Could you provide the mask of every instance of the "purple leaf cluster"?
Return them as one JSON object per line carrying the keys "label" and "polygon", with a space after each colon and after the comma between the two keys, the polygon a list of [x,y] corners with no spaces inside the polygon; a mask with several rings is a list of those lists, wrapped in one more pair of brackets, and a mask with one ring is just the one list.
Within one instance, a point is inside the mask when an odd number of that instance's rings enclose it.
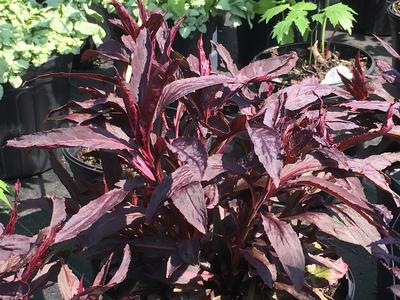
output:
{"label": "purple leaf cluster", "polygon": [[[313,77],[290,87],[275,87],[272,80],[291,70],[298,59],[295,53],[254,62],[239,70],[225,48],[218,44],[213,45],[227,71],[224,75],[214,71],[203,49],[203,40],[198,41],[198,56],[182,57],[171,48],[180,23],[169,29],[159,13],[146,11],[140,3],[141,25],[137,24],[122,5],[113,0],[118,17],[111,21],[124,32],[120,40],[107,42],[98,49],[86,52],[82,59],[100,56],[118,63],[120,68],[111,76],[82,73],[44,75],[99,80],[112,87],[106,92],[88,86],[81,89],[91,97],[84,101],[74,101],[48,114],[51,119],[56,112],[64,112],[62,119],[72,126],[10,139],[6,146],[20,149],[72,147],[87,147],[99,152],[104,172],[104,188],[100,196],[86,203],[76,189],[76,181],[55,161],[55,171],[70,192],[71,198],[50,197],[41,201],[50,202],[53,212],[51,224],[32,238],[14,234],[19,202],[17,200],[9,223],[0,234],[0,296],[27,297],[50,281],[55,272],[63,299],[97,299],[106,291],[118,291],[118,298],[157,295],[169,298],[179,293],[192,292],[209,299],[222,295],[240,298],[268,295],[272,290],[301,299],[319,299],[314,289],[321,288],[309,277],[312,265],[329,271],[323,286],[334,285],[347,273],[348,266],[342,259],[331,257],[325,243],[330,237],[363,247],[388,265],[390,260],[386,245],[399,237],[387,227],[392,217],[389,209],[369,202],[362,182],[369,181],[381,192],[388,193],[396,205],[400,206],[400,196],[393,191],[384,170],[400,160],[400,155],[375,146],[367,147],[362,155],[350,156],[348,150],[372,140],[397,140],[400,136],[397,123],[400,116],[398,103],[383,100],[385,76],[378,80],[364,77],[360,65],[356,63],[354,80],[345,82],[346,89],[322,85]],[[77,276],[69,265],[65,244],[71,253],[79,253],[88,257],[108,257],[90,286]],[[122,166],[132,168],[131,177],[122,175]]]}

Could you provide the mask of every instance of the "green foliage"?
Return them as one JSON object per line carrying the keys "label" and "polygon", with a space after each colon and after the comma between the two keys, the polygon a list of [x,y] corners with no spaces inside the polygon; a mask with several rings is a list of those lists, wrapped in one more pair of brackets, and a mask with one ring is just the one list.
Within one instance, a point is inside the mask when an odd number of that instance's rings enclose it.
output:
{"label": "green foliage", "polygon": [[353,26],[353,22],[355,21],[354,16],[357,13],[353,9],[346,5],[341,3],[336,4],[332,5],[325,8],[319,13],[312,16],[312,20],[323,24],[325,18],[326,20],[332,24],[333,27],[340,26],[344,30],[350,34],[351,34]]}
{"label": "green foliage", "polygon": [[[180,28],[180,34],[183,38],[187,38],[192,32],[198,31],[204,33],[207,31],[207,24],[211,18],[227,14],[229,22],[235,27],[241,25],[244,19],[250,24],[255,15],[254,8],[257,3],[253,0],[147,0],[143,2],[147,8],[151,10],[158,8],[165,13],[165,19],[174,22],[184,15],[184,19]],[[120,0],[128,8],[132,15],[138,18],[139,15],[136,1],[132,0]],[[109,12],[113,12],[114,9],[107,0],[91,0],[89,4],[96,4],[105,7]],[[77,0],[73,0],[78,3],[89,1]]]}
{"label": "green foliage", "polygon": [[38,67],[47,61],[52,55],[59,54],[78,54],[83,43],[88,37],[92,37],[96,44],[100,44],[102,39],[105,35],[104,31],[100,26],[88,22],[86,18],[86,11],[81,9],[72,3],[66,3],[66,1],[48,0],[43,6],[33,1],[18,0],[14,1],[0,0],[0,84],[10,83],[15,88],[19,87],[22,83],[22,77],[30,66]]}
{"label": "green foliage", "polygon": [[353,26],[355,11],[345,4],[339,3],[327,6],[319,12],[316,12],[317,8],[316,4],[308,1],[280,0],[262,0],[257,8],[257,12],[262,14],[262,20],[268,23],[275,17],[280,17],[281,19],[274,27],[272,34],[273,38],[277,39],[278,44],[284,44],[294,42],[294,28],[298,31],[304,40],[307,40],[311,31],[316,27],[317,23],[321,23],[323,32],[322,36],[325,36],[326,24],[328,21],[334,27],[340,27],[350,34]]}
{"label": "green foliage", "polygon": [[4,202],[7,206],[11,208],[12,206],[7,196],[8,195],[12,196],[14,194],[12,190],[6,183],[1,180],[0,181],[0,201]]}

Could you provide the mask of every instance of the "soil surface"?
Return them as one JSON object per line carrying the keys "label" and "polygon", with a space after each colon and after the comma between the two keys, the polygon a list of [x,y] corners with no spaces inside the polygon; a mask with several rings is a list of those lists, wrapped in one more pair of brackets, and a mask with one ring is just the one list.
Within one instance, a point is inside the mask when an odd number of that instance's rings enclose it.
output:
{"label": "soil surface", "polygon": [[[328,71],[337,66],[344,66],[351,70],[352,70],[354,63],[354,58],[348,59],[342,58],[341,52],[335,51],[327,51],[327,55],[324,59],[322,56],[317,58],[309,49],[291,49],[297,52],[299,58],[294,68],[287,74],[281,78],[283,84],[293,85],[308,77],[312,76],[316,77],[321,81],[324,79]],[[270,56],[278,56],[288,52],[288,50],[281,51],[278,47],[270,51]],[[365,71],[367,68],[367,57],[361,55],[360,59],[361,65]],[[311,64],[310,61],[314,61]]]}

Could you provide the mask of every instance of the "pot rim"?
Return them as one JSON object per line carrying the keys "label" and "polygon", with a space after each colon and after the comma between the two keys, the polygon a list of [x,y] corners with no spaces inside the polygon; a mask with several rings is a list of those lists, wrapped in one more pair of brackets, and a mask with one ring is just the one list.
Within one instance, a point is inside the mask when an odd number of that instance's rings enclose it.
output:
{"label": "pot rim", "polygon": [[[371,75],[375,69],[376,63],[374,57],[367,51],[358,47],[338,42],[332,42],[331,45],[337,45],[341,47],[357,49],[358,50],[371,61],[371,65],[368,68],[365,73],[365,75]],[[298,42],[300,43],[292,43],[284,45],[279,45],[270,47],[257,54],[253,59],[252,62],[256,61],[260,56],[272,50],[282,48],[305,46],[308,46],[308,43],[302,42]],[[336,84],[332,84],[332,86],[343,86],[343,83],[338,83]],[[285,84],[281,84],[284,86],[289,86],[291,85]]]}
{"label": "pot rim", "polygon": [[103,175],[103,169],[91,165],[77,158],[71,153],[71,149],[78,149],[81,147],[63,147],[62,146],[61,151],[63,155],[67,161],[68,162],[70,161],[79,166],[90,170],[99,174],[99,175]]}
{"label": "pot rim", "polygon": [[395,3],[400,3],[400,0],[395,0],[397,1],[393,1],[387,8],[387,11],[388,15],[394,18],[396,18],[400,19],[400,13],[396,13],[393,8],[393,7]]}

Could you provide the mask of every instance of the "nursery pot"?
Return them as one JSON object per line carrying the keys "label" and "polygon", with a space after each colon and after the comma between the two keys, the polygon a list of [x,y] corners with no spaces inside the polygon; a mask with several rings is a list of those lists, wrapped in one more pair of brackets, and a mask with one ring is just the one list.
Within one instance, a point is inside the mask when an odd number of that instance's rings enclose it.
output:
{"label": "nursery pot", "polygon": [[[46,115],[52,109],[66,103],[69,99],[69,81],[61,78],[49,78],[34,81],[25,86],[15,89],[8,85],[4,85],[4,95],[0,102],[0,110],[1,114],[0,123],[0,144],[3,145],[5,141],[22,135],[29,134],[53,128],[57,125],[55,122],[45,122]],[[23,150],[8,148],[0,148],[0,179],[11,179],[28,177],[45,171],[50,168],[50,161],[46,150]],[[23,79],[26,80],[32,79],[42,74],[54,72],[70,72],[72,61],[72,55],[53,57],[46,63],[39,67],[29,69]]]}
{"label": "nursery pot", "polygon": [[192,32],[188,37],[184,38],[181,36],[179,32],[177,33],[174,41],[172,46],[173,50],[177,52],[186,57],[190,54],[198,56],[197,44],[200,36],[202,34],[204,50],[207,56],[211,54],[211,42],[215,36],[215,34],[217,27],[217,22],[215,18],[210,18],[206,25],[208,30],[204,33],[201,33],[197,30]]}
{"label": "nursery pot", "polygon": [[61,150],[64,157],[68,164],[75,179],[79,182],[85,184],[83,185],[90,184],[99,184],[103,185],[102,181],[103,179],[103,172],[102,168],[91,165],[80,159],[78,159],[77,155],[81,148],[62,148]]}
{"label": "nursery pot", "polygon": [[[398,52],[400,52],[400,13],[396,12],[393,8],[395,4],[400,4],[400,1],[396,1],[389,5],[387,9],[387,13],[389,17],[390,23],[392,43],[392,47]],[[395,69],[399,71],[400,69],[400,63],[397,59],[393,58],[392,59],[392,64]]]}
{"label": "nursery pot", "polygon": [[[347,59],[351,59],[355,57],[358,51],[360,51],[360,55],[367,58],[367,70],[365,71],[365,75],[370,75],[374,72],[375,68],[375,61],[373,57],[367,52],[357,47],[346,44],[333,42],[330,46],[331,52],[338,51],[340,54],[340,58]],[[253,60],[258,60],[268,58],[270,57],[272,52],[276,52],[277,51],[279,55],[286,54],[292,51],[296,51],[299,57],[305,56],[306,58],[308,54],[309,43],[295,43],[285,45],[272,47],[265,50],[257,55]],[[338,83],[334,85],[342,86],[343,84],[338,82]]]}
{"label": "nursery pot", "polygon": [[390,30],[389,19],[386,11],[388,7],[394,0],[343,0],[342,2],[346,4],[352,8],[358,14],[355,16],[356,20],[354,24],[353,33],[358,34],[373,34],[383,36],[387,36],[391,34]]}

